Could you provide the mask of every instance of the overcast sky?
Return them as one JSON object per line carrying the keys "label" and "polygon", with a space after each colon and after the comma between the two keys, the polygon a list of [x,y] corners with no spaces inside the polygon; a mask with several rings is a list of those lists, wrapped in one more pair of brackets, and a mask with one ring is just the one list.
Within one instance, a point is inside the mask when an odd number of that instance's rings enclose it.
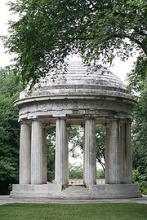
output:
{"label": "overcast sky", "polygon": [[[8,20],[12,20],[11,19],[13,16],[10,14],[8,5],[6,4],[10,1],[8,0],[0,0],[0,36],[3,36],[8,35]],[[134,59],[132,58],[125,62],[120,61],[120,59],[118,58],[116,58],[113,64],[111,68],[110,66],[110,70],[116,74],[120,78],[124,81],[125,81],[127,73],[130,71],[133,65]],[[9,55],[6,51],[3,46],[3,44],[0,40],[0,67],[3,67],[9,64],[10,63],[11,55]]]}

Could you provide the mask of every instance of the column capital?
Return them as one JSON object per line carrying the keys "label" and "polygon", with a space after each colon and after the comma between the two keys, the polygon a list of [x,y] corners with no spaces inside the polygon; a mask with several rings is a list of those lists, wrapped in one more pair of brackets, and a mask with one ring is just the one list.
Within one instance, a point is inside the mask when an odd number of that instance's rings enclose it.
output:
{"label": "column capital", "polygon": [[34,117],[29,120],[33,121],[37,121],[42,122],[40,118],[38,117]]}
{"label": "column capital", "polygon": [[85,115],[85,120],[96,120],[94,116],[92,115]]}
{"label": "column capital", "polygon": [[31,125],[31,120],[27,119],[22,119],[19,121],[20,125],[24,124],[29,125]]}
{"label": "column capital", "polygon": [[65,120],[66,122],[66,117],[64,116],[60,116],[62,117],[56,117],[56,120]]}

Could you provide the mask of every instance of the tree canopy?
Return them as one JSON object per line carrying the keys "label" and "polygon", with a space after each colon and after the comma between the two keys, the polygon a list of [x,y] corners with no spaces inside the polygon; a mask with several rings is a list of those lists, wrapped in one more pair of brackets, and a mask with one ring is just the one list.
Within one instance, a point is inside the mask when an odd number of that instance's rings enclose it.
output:
{"label": "tree canopy", "polygon": [[8,190],[8,185],[18,181],[18,159],[19,137],[19,132],[18,113],[18,109],[14,108],[13,103],[16,99],[21,88],[21,84],[18,84],[18,78],[8,71],[6,70],[0,70],[0,193],[5,192]]}
{"label": "tree canopy", "polygon": [[129,75],[129,79],[130,85],[129,85],[132,91],[135,91],[135,93],[138,97],[138,104],[135,106],[133,114],[134,114],[134,119],[132,128],[133,158],[134,180],[139,182],[141,186],[141,191],[142,189],[143,193],[147,193],[147,147],[146,149],[147,143],[147,68],[146,61],[147,60],[142,57],[138,57],[136,65],[134,69]]}
{"label": "tree canopy", "polygon": [[146,0],[84,0],[58,0],[54,1],[50,0],[20,0],[15,3],[11,4],[11,9],[14,13],[18,13],[20,18],[19,20],[11,23],[11,34],[7,44],[11,52],[17,53],[16,62],[16,70],[21,74],[24,81],[28,81],[32,78],[35,83],[39,77],[45,75],[52,68],[61,68],[66,56],[72,53],[80,53],[84,60],[84,61],[97,67],[99,66],[99,58],[104,63],[108,62],[111,63],[116,54],[123,59],[128,58],[132,53],[134,48],[138,49],[142,56],[147,55],[147,4]]}

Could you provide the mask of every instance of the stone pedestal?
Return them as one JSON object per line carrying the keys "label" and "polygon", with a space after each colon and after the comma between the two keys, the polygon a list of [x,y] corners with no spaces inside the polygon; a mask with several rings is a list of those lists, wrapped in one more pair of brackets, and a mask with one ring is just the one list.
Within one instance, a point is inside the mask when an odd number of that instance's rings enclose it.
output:
{"label": "stone pedestal", "polygon": [[55,158],[55,182],[60,185],[66,185],[68,182],[68,150],[67,139],[66,128],[66,124],[65,119],[60,118],[56,120],[56,141]]}
{"label": "stone pedestal", "polygon": [[63,200],[87,200],[108,199],[114,199],[118,198],[118,199],[122,198],[125,199],[130,198],[141,197],[141,194],[139,190],[139,185],[135,184],[112,184],[96,185],[92,185],[87,188],[83,186],[72,186],[62,189],[61,185],[53,184],[30,185],[30,184],[25,185],[21,184],[14,184],[13,186],[13,190],[11,193],[11,197],[16,198],[45,198],[52,199],[52,201],[59,199],[60,202],[61,198]]}
{"label": "stone pedestal", "polygon": [[23,122],[21,123],[20,140],[20,144],[19,161],[19,183],[22,184],[29,184],[31,180],[31,129],[29,125],[27,123]]}
{"label": "stone pedestal", "polygon": [[32,130],[31,147],[31,184],[35,184],[34,185],[38,184],[42,184],[43,182],[43,148],[44,143],[43,136],[43,132],[42,123],[40,121],[36,120],[35,120],[33,121],[32,122]]}
{"label": "stone pedestal", "polygon": [[95,120],[93,119],[86,119],[85,124],[85,141],[84,158],[84,182],[86,186],[88,186],[96,184],[96,143],[95,138],[96,140],[95,131]]}

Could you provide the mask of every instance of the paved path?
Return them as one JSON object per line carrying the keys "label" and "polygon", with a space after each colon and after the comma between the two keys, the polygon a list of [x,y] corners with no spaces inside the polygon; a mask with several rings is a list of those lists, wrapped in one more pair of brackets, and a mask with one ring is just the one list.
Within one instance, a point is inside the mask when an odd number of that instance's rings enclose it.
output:
{"label": "paved path", "polygon": [[75,204],[98,203],[138,203],[147,204],[147,195],[140,198],[128,199],[108,199],[90,200],[57,200],[44,198],[36,199],[17,199],[11,198],[8,196],[0,196],[0,205],[16,203],[40,203],[45,204],[49,203],[62,204]]}

